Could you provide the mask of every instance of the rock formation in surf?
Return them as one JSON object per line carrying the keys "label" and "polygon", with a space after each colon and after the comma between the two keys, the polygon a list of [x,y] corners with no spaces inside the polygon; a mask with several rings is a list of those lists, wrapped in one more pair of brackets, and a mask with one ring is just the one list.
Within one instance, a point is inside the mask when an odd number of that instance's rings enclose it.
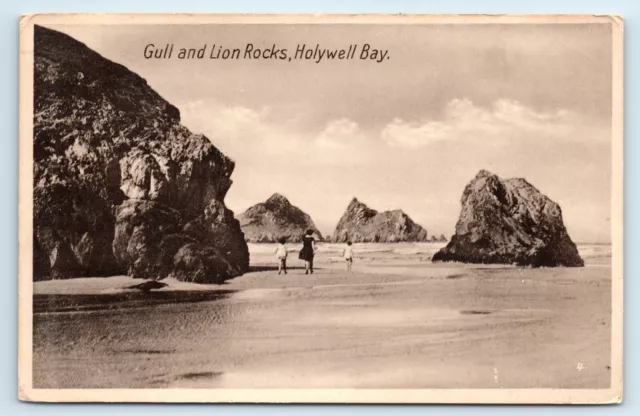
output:
{"label": "rock formation in surf", "polygon": [[503,180],[488,171],[482,170],[476,176],[465,188],[461,200],[462,209],[456,227],[455,234],[447,245],[433,256],[433,261],[455,261],[472,263],[528,265],[536,267],[571,266],[578,267],[584,265],[576,247],[565,229],[560,206],[541,193],[524,179],[518,178]]}
{"label": "rock formation in surf", "polygon": [[287,198],[279,194],[274,194],[264,202],[254,205],[238,216],[239,221],[246,240],[246,241],[256,243],[271,243],[276,242],[283,237],[289,242],[293,243],[302,241],[302,238],[307,230],[313,230],[317,240],[322,241],[324,240],[321,234],[317,229],[310,216],[297,207],[291,204]]}
{"label": "rock formation in surf", "polygon": [[181,280],[218,283],[243,273],[248,269],[248,250],[238,222],[223,203],[230,185],[234,162],[221,153],[206,137],[192,133],[180,123],[180,112],[151,88],[144,79],[121,65],[106,59],[83,44],[60,32],[35,26],[34,43],[34,279],[61,278],[123,274],[144,278],[176,277]]}
{"label": "rock formation in surf", "polygon": [[332,237],[331,242],[341,242],[351,241],[355,243],[366,242],[420,242],[427,241],[427,231],[417,224],[406,214],[400,210],[380,212],[368,207],[363,203],[353,198],[339,222]]}
{"label": "rock formation in surf", "polygon": [[434,235],[433,235],[429,238],[429,242],[446,242],[448,241],[444,234],[442,234],[438,237]]}

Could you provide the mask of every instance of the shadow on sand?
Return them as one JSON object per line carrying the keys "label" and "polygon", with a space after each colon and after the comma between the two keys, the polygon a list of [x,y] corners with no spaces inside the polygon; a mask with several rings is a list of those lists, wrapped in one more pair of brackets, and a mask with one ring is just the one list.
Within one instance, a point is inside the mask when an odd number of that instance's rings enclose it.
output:
{"label": "shadow on sand", "polygon": [[[278,271],[278,265],[269,265],[266,264],[262,265],[253,265],[249,266],[249,273],[253,272]],[[287,271],[296,270],[300,270],[304,271],[304,266],[287,266]],[[315,267],[314,266],[314,271],[317,270],[321,270],[321,268]]]}
{"label": "shadow on sand", "polygon": [[162,291],[152,291],[148,292],[136,291],[108,294],[86,294],[78,295],[56,294],[36,294],[33,298],[33,313],[62,312],[81,312],[120,309],[128,309],[163,304],[191,303],[221,300],[236,291],[230,290],[200,291],[171,291],[166,290]]}

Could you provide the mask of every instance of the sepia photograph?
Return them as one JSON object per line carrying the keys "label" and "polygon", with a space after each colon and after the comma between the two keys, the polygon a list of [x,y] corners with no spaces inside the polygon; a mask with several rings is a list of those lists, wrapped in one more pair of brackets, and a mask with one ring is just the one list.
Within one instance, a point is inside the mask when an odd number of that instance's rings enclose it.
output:
{"label": "sepia photograph", "polygon": [[78,401],[368,403],[618,403],[622,398],[622,21],[618,16],[82,15],[23,15],[20,38],[20,399],[30,401]]}

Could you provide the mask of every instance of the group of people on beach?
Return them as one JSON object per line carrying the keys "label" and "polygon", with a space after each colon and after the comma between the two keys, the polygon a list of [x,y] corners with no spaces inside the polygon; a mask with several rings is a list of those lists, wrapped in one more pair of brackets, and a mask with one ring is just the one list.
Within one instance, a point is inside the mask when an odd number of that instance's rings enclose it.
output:
{"label": "group of people on beach", "polygon": [[[305,274],[313,274],[313,262],[316,251],[315,237],[313,237],[314,231],[312,230],[307,230],[302,240],[303,246],[298,255],[299,259],[303,260],[305,265]],[[282,237],[279,241],[278,247],[276,249],[275,254],[279,261],[278,274],[282,273],[287,274],[287,266],[286,262],[288,254],[286,243],[286,238]],[[350,271],[352,267],[353,259],[352,241],[347,241],[347,246],[343,251],[343,257],[346,262],[347,271]]]}

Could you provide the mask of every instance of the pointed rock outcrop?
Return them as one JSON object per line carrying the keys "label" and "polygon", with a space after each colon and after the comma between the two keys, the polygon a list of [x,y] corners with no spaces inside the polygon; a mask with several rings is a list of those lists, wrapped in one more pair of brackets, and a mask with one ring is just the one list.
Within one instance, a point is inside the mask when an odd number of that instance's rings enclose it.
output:
{"label": "pointed rock outcrop", "polygon": [[238,222],[223,203],[230,185],[235,163],[223,154],[204,136],[192,133],[180,123],[179,110],[166,101],[139,76],[121,65],[108,60],[71,37],[56,31],[37,26],[34,30],[34,243],[34,279],[63,278],[128,274],[135,277],[156,279],[168,276],[201,283],[218,283],[243,273],[248,269],[249,253]]}
{"label": "pointed rock outcrop", "polygon": [[431,235],[430,239],[429,237],[429,242],[446,242],[448,241],[446,237],[442,234],[438,237],[435,235]]}
{"label": "pointed rock outcrop", "polygon": [[427,241],[427,231],[415,222],[406,214],[400,210],[380,212],[370,208],[353,197],[340,220],[332,237],[331,242],[342,242],[351,241],[355,243],[368,242],[420,242]]}
{"label": "pointed rock outcrop", "polygon": [[313,230],[315,238],[319,241],[324,241],[323,237],[314,224],[310,216],[297,207],[291,204],[287,198],[281,195],[276,193],[266,200],[265,202],[254,205],[238,216],[239,221],[245,237],[246,241],[256,243],[273,243],[284,237],[289,243],[300,242],[302,238],[307,230]]}
{"label": "pointed rock outcrop", "polygon": [[539,191],[524,179],[519,178],[503,180],[490,172],[483,170],[465,187],[461,200],[462,207],[454,235],[446,247],[437,252],[433,257],[433,261],[455,261],[473,263],[487,263],[525,265],[537,267],[570,266],[580,267],[584,265],[576,246],[568,235],[564,225],[560,206]]}

